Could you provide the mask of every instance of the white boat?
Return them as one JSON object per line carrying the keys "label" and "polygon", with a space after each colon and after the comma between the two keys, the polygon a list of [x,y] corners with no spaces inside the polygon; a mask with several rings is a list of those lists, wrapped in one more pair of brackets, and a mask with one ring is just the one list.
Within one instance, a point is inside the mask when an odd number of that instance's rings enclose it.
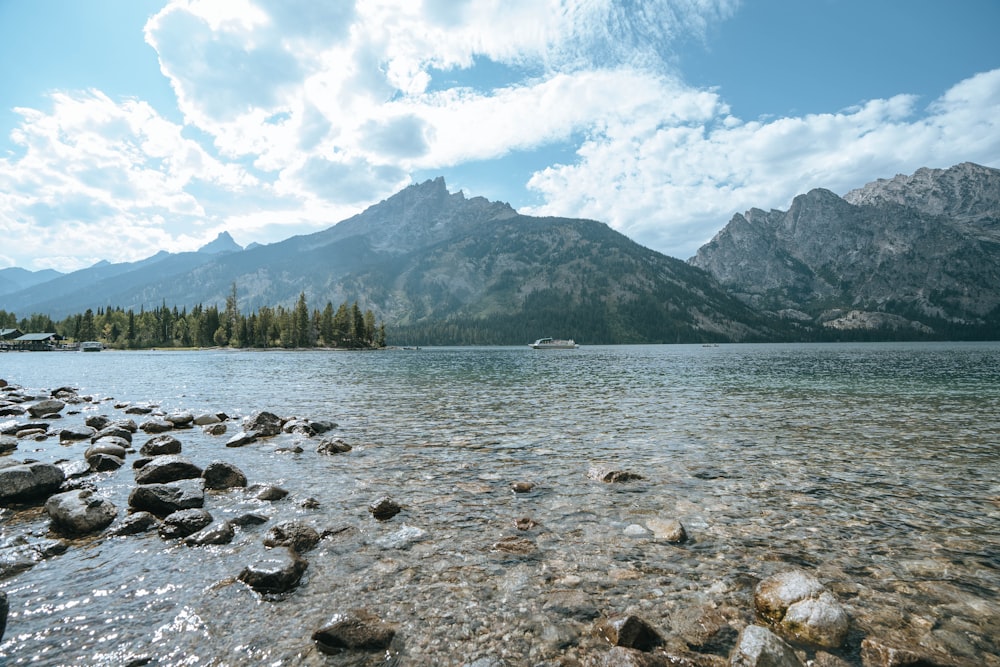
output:
{"label": "white boat", "polygon": [[574,349],[580,347],[571,339],[540,338],[534,342],[529,344],[530,347],[537,350],[540,349]]}
{"label": "white boat", "polygon": [[103,350],[103,346],[101,342],[97,341],[86,341],[80,343],[80,351],[87,352],[97,352]]}

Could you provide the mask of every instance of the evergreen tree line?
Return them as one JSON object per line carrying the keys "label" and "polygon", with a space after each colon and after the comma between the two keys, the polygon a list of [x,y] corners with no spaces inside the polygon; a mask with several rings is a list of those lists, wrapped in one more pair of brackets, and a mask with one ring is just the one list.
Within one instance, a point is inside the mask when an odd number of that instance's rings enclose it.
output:
{"label": "evergreen tree line", "polygon": [[196,305],[192,309],[162,306],[149,310],[141,309],[138,313],[118,307],[100,308],[73,315],[57,322],[44,314],[18,320],[14,314],[0,310],[0,328],[17,328],[24,332],[53,332],[73,341],[99,341],[108,347],[126,349],[144,349],[156,347],[211,347],[286,348],[331,347],[357,349],[385,347],[385,325],[377,323],[371,310],[361,311],[356,301],[350,305],[345,302],[336,308],[328,301],[322,310],[309,310],[304,291],[293,308],[263,306],[246,316],[237,307],[235,284],[224,307]]}

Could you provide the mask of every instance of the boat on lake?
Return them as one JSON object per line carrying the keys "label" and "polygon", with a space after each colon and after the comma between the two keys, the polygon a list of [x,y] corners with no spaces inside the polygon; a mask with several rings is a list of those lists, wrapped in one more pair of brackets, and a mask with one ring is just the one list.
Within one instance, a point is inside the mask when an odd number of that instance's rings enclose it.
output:
{"label": "boat on lake", "polygon": [[103,350],[103,344],[98,341],[86,341],[80,343],[79,350],[85,352],[97,352]]}
{"label": "boat on lake", "polygon": [[574,349],[580,346],[571,339],[541,338],[528,345],[534,349]]}

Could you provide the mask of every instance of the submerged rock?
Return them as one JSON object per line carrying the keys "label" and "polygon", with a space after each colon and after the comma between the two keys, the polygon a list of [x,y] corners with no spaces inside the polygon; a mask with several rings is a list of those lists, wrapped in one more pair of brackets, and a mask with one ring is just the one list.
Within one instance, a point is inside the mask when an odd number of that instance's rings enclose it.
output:
{"label": "submerged rock", "polygon": [[627,471],[618,470],[605,466],[594,466],[588,472],[588,478],[606,483],[619,483],[645,479],[641,475]]}
{"label": "submerged rock", "polygon": [[654,518],[646,521],[646,527],[654,533],[655,538],[674,543],[682,543],[687,541],[688,537],[685,529],[682,523],[675,519],[666,519]]}
{"label": "submerged rock", "polygon": [[336,654],[346,650],[382,651],[390,647],[396,633],[395,627],[369,614],[350,613],[337,615],[327,624],[313,633],[312,638],[320,651],[330,654]]}
{"label": "submerged rock", "polygon": [[117,515],[117,507],[108,500],[94,495],[91,489],[83,489],[52,495],[45,504],[45,511],[49,516],[55,529],[60,532],[76,535],[87,534],[101,530],[111,524]]}
{"label": "submerged rock", "polygon": [[779,637],[766,628],[755,625],[749,625],[740,633],[737,644],[730,657],[730,666],[735,667],[804,667],[792,648]]}
{"label": "submerged rock", "polygon": [[139,511],[129,515],[118,524],[111,529],[110,534],[120,536],[140,534],[147,531],[158,523],[158,519],[154,515],[147,511]]}
{"label": "submerged rock", "polygon": [[648,652],[663,644],[663,639],[659,633],[644,620],[636,616],[630,615],[610,619],[606,619],[598,624],[596,629],[598,634],[612,645],[635,649],[641,651]]}
{"label": "submerged rock", "polygon": [[754,593],[755,607],[762,616],[776,623],[779,631],[802,642],[828,648],[839,647],[846,638],[849,627],[849,618],[837,599],[813,576],[797,570],[791,570],[774,575],[763,580],[757,586]]}
{"label": "submerged rock", "polygon": [[387,496],[383,496],[375,500],[369,505],[368,510],[377,521],[386,521],[397,515],[403,509],[400,505]]}
{"label": "submerged rock", "polygon": [[197,546],[215,545],[228,544],[235,538],[235,531],[231,522],[224,520],[220,522],[215,522],[209,525],[197,532],[192,534],[185,538],[185,544],[192,547]]}
{"label": "submerged rock", "polygon": [[317,453],[330,454],[335,454],[348,452],[352,450],[352,446],[340,439],[332,438],[324,438],[318,445],[316,449]]}
{"label": "submerged rock", "polygon": [[264,554],[254,562],[246,566],[240,573],[237,578],[245,583],[258,592],[265,593],[283,593],[295,588],[299,583],[303,574],[308,566],[308,562],[289,549],[284,548],[273,550]]}

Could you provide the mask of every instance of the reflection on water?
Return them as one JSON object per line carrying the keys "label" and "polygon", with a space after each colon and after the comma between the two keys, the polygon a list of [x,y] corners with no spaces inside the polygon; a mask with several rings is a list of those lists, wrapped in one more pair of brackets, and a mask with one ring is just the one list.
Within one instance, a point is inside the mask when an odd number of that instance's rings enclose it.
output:
{"label": "reflection on water", "polygon": [[[899,633],[973,664],[1000,664],[1000,481],[1000,345],[994,344],[584,347],[578,350],[539,352],[524,348],[450,348],[362,353],[212,351],[1,355],[0,376],[27,387],[77,386],[82,394],[234,415],[260,410],[334,421],[354,451],[335,457],[317,455],[309,442],[299,454],[278,452],[294,435],[233,450],[197,430],[179,432],[186,456],[202,466],[219,459],[234,462],[254,481],[277,483],[292,492],[286,500],[267,504],[237,491],[212,496],[205,505],[216,516],[235,516],[250,509],[278,520],[294,517],[337,532],[307,554],[310,565],[299,589],[279,599],[264,599],[233,580],[267,528],[242,528],[231,545],[193,549],[149,535],[87,541],[0,583],[12,603],[0,656],[10,664],[116,664],[149,657],[156,664],[330,664],[308,638],[335,613],[362,607],[399,626],[401,664],[465,664],[489,656],[514,664],[541,664],[592,647],[589,625],[546,606],[559,591],[582,591],[602,615],[635,612],[666,633],[692,610],[706,605],[747,610],[754,581],[793,564],[814,571],[848,607],[859,636]],[[2,513],[3,545],[46,537],[41,516]],[[680,519],[693,540],[678,547],[635,528],[656,517]],[[51,440],[21,443],[16,458],[82,458],[83,445],[61,446]],[[101,493],[125,509],[133,474],[129,467],[94,479]],[[609,486],[586,478],[595,463],[638,472],[644,481]],[[385,493],[404,505],[404,512],[383,525],[371,520],[366,504]],[[526,537],[536,549],[527,556],[498,552],[491,545],[511,535]],[[533,481],[532,493],[513,494],[511,481]],[[527,532],[514,527],[519,517],[531,517],[538,525]],[[86,409],[121,416],[108,400]],[[319,502],[314,510],[300,506],[307,497]],[[356,664],[382,664],[380,656]]]}

